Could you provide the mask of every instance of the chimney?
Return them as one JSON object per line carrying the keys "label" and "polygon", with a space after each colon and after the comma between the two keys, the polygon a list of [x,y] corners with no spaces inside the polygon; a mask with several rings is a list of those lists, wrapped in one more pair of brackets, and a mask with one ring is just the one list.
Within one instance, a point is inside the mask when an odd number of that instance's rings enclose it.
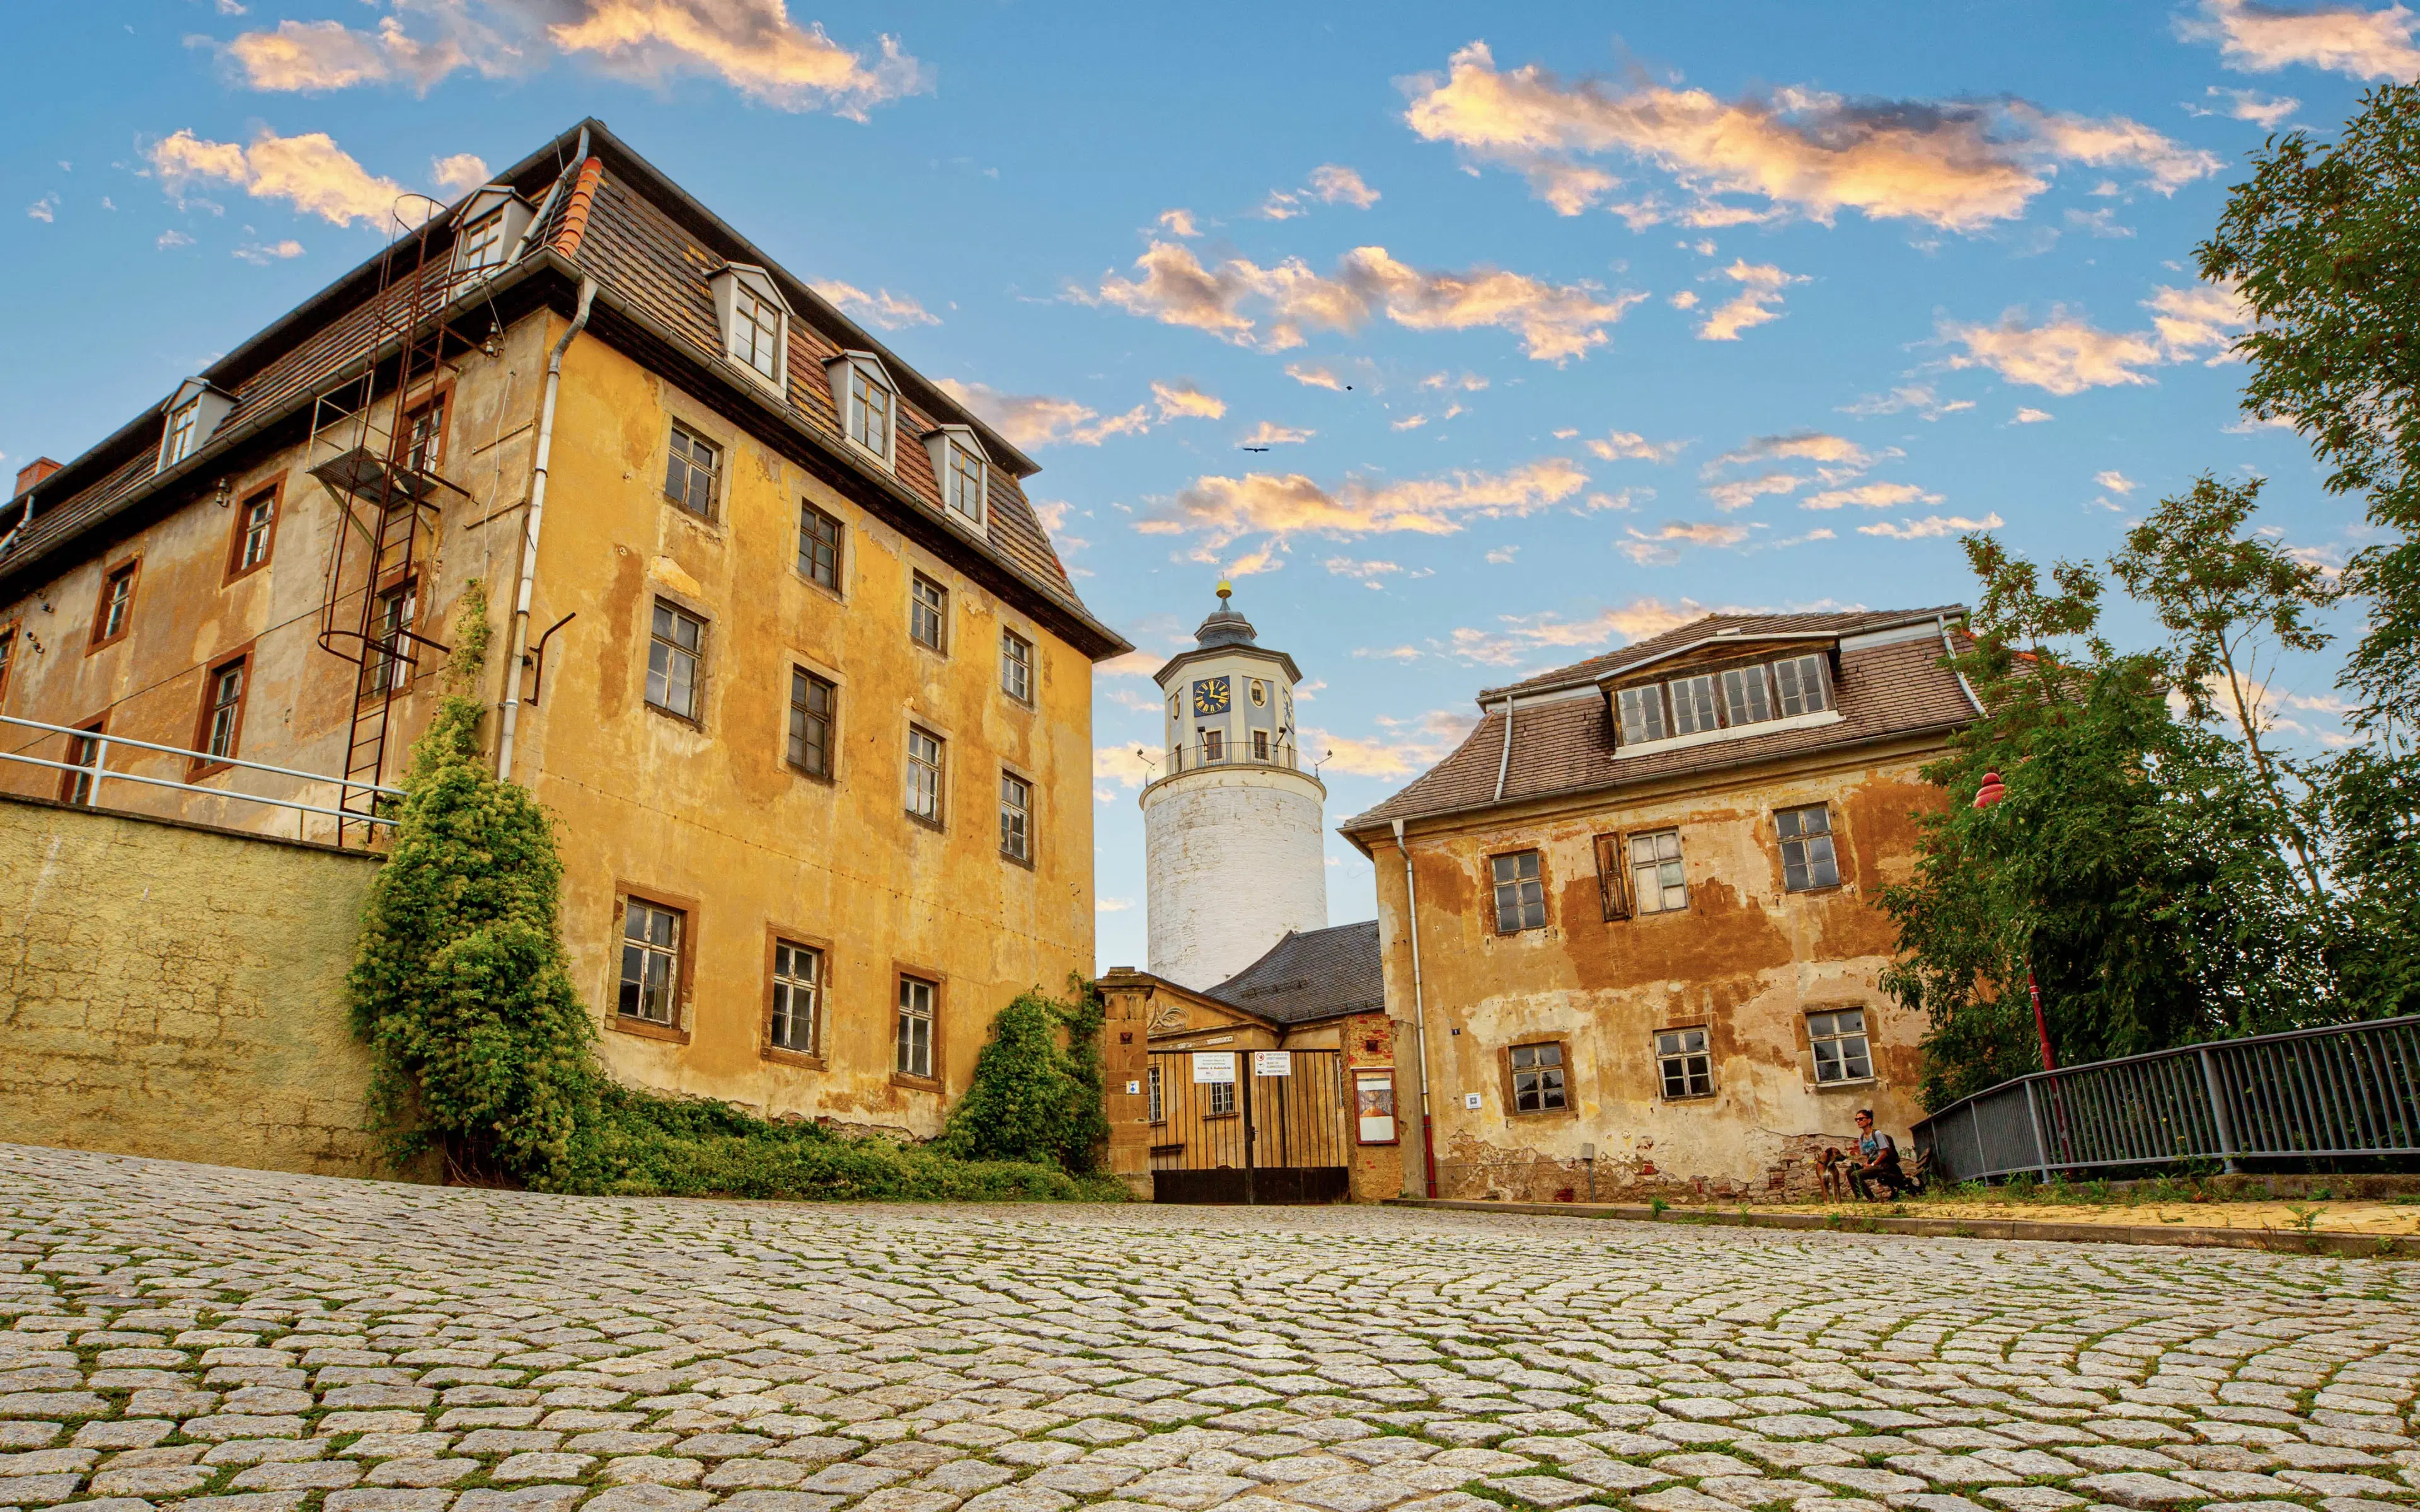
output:
{"label": "chimney", "polygon": [[46,456],[41,455],[17,471],[15,488],[12,498],[20,497],[61,469],[62,464]]}

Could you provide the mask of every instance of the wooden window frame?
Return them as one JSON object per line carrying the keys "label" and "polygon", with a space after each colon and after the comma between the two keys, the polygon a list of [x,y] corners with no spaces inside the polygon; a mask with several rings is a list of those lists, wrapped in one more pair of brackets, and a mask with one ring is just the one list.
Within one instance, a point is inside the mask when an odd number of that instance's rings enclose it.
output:
{"label": "wooden window frame", "polygon": [[[1807,1049],[1807,1085],[1819,1091],[1868,1088],[1880,1080],[1875,1062],[1873,1008],[1866,1002],[1845,1002],[1803,1005],[1800,1021]],[[1863,1076],[1843,1076],[1825,1081],[1821,1075],[1822,1058],[1817,1052],[1813,1020],[1819,1016],[1834,1016],[1854,1011],[1860,1015],[1860,1026],[1854,1037],[1837,1032],[1823,1038],[1828,1042],[1839,1043],[1852,1037],[1863,1041],[1867,1071]]]}
{"label": "wooden window frame", "polygon": [[[266,568],[273,559],[277,534],[282,524],[287,475],[281,474],[277,479],[240,497],[234,507],[235,518],[222,587],[228,586]],[[246,565],[243,561],[243,548],[250,532],[246,524],[251,508],[266,495],[269,499],[271,511],[262,553],[257,561]]]}
{"label": "wooden window frame", "polygon": [[1597,869],[1603,918],[1606,922],[1627,921],[1631,917],[1627,838],[1620,831],[1593,834],[1591,849]]}
{"label": "wooden window frame", "polygon": [[[937,578],[919,569],[910,568],[908,626],[911,643],[939,656],[949,657],[952,639],[950,618],[950,589]],[[939,604],[932,607],[937,640],[926,640],[917,633],[918,610],[926,607],[918,596],[919,587],[930,587],[939,596]]]}
{"label": "wooden window frame", "polygon": [[[1012,701],[1027,708],[1035,707],[1038,674],[1038,646],[1034,640],[1009,626],[1002,626],[1001,644],[1001,692]],[[1025,675],[1025,689],[1021,694],[1009,685],[1009,671],[1012,665],[1021,666]],[[1023,653],[1022,661],[1013,661],[1010,654],[1012,646],[1021,648]]]}
{"label": "wooden window frame", "polygon": [[[364,646],[364,675],[360,686],[362,702],[409,695],[421,671],[409,643],[384,653],[377,652],[365,640]],[[396,571],[372,590],[371,629],[374,633],[380,624],[376,606],[399,591],[406,595],[410,612],[406,621],[397,626],[396,640],[415,643],[417,628],[428,608],[418,595],[419,580],[417,572],[409,564]],[[376,686],[377,674],[369,670],[369,658],[383,656],[389,658],[387,675],[391,680],[386,688]]]}
{"label": "wooden window frame", "polygon": [[[1550,894],[1545,853],[1543,846],[1531,845],[1498,853],[1490,853],[1486,857],[1487,872],[1484,879],[1489,888],[1488,918],[1490,933],[1499,938],[1510,938],[1537,930],[1544,930],[1552,924],[1552,912],[1546,903]],[[1501,913],[1496,895],[1498,885],[1495,876],[1495,864],[1499,859],[1512,859],[1526,855],[1537,856],[1540,922],[1534,925],[1521,925],[1509,931],[1501,927]],[[1515,878],[1516,895],[1519,881]]]}
{"label": "wooden window frame", "polygon": [[[138,552],[105,565],[95,605],[86,652],[89,656],[124,640],[132,630],[144,555]],[[126,616],[115,634],[103,635],[112,584],[124,575],[128,581]]]}
{"label": "wooden window frame", "polygon": [[[902,748],[903,761],[902,810],[909,821],[938,832],[946,830],[950,808],[947,792],[950,770],[950,739],[945,734],[911,718]],[[932,764],[934,772],[934,814],[922,814],[908,805],[908,779],[917,763],[914,751],[913,738],[920,733],[936,744],[937,759]]]}
{"label": "wooden window frame", "polygon": [[[1711,1021],[1665,1026],[1650,1032],[1651,1059],[1653,1063],[1655,1100],[1659,1103],[1698,1103],[1711,1101],[1719,1096],[1720,1088],[1714,1074],[1714,1057]],[[1664,1062],[1667,1057],[1659,1042],[1662,1035],[1687,1033],[1704,1034],[1706,1042],[1702,1052],[1683,1050],[1674,1052],[1675,1058],[1701,1053],[1705,1057],[1707,1090],[1701,1093],[1688,1092],[1676,1096],[1667,1093]]]}
{"label": "wooden window frame", "polygon": [[[97,808],[97,777],[93,777],[93,788],[82,801],[73,796],[76,784],[100,771],[101,754],[96,750],[95,764],[89,767],[72,767],[60,772],[59,802],[70,807]],[[74,763],[77,744],[87,737],[97,739],[106,735],[108,717],[106,714],[76,728],[76,733],[69,736],[63,759],[70,763]]]}
{"label": "wooden window frame", "polygon": [[[1686,846],[1681,842],[1680,825],[1673,824],[1623,832],[1620,836],[1624,868],[1624,887],[1631,918],[1635,920],[1688,914],[1694,909],[1695,897],[1686,878]],[[1639,904],[1638,890],[1635,882],[1636,864],[1631,857],[1631,847],[1638,839],[1658,837],[1670,833],[1680,853],[1673,860],[1683,869],[1683,902],[1677,907],[1662,906],[1662,885],[1659,881],[1657,908],[1644,910]]]}
{"label": "wooden window frame", "polygon": [[[893,960],[888,1005],[892,1018],[890,1032],[891,1085],[907,1089],[939,1092],[945,1088],[947,1072],[944,1057],[948,982],[947,975],[922,965]],[[930,1075],[918,1076],[897,1070],[897,1035],[901,985],[911,980],[924,982],[933,988],[932,1029],[930,1046]]]}
{"label": "wooden window frame", "polygon": [[[731,447],[721,439],[701,433],[703,428],[675,418],[668,423],[666,430],[666,462],[659,490],[660,498],[684,517],[700,523],[711,525],[719,521]],[[687,501],[687,485],[682,495],[675,497],[669,488],[671,470],[675,455],[672,440],[676,436],[686,437],[692,450],[701,443],[712,449],[716,455],[715,466],[706,470],[708,479],[706,502],[704,511],[692,508]],[[694,460],[684,459],[685,478],[693,478],[696,470]]]}
{"label": "wooden window frame", "polygon": [[397,436],[406,441],[398,455],[409,455],[409,428],[413,419],[435,406],[439,410],[434,439],[434,465],[418,470],[433,477],[442,477],[450,452],[451,427],[455,418],[454,381],[449,378],[432,384],[408,398],[397,408]]}
{"label": "wooden window frame", "polygon": [[[794,660],[790,664],[790,695],[783,703],[782,762],[794,774],[826,785],[836,785],[841,747],[842,685],[839,680]],[[830,709],[826,720],[826,768],[820,772],[796,760],[791,753],[792,727],[800,707],[795,695],[801,676],[830,690]]]}
{"label": "wooden window frame", "polygon": [[[194,781],[233,768],[233,758],[240,758],[244,721],[256,670],[251,666],[253,642],[212,660],[206,668],[192,748],[196,754],[189,763],[188,782]],[[214,697],[217,683],[227,670],[240,667],[244,672],[235,704],[231,748],[225,758],[209,754],[209,737],[215,709]]]}
{"label": "wooden window frame", "polygon": [[[846,380],[842,386],[845,409],[841,417],[844,438],[861,452],[876,458],[887,471],[895,469],[896,441],[899,425],[899,393],[884,374],[869,369],[865,363],[853,357],[846,359]],[[882,446],[877,449],[860,437],[860,412],[867,408],[860,390],[861,381],[867,395],[878,390],[883,397]]]}
{"label": "wooden window frame", "polygon": [[[835,514],[802,497],[798,531],[798,550],[792,564],[794,573],[814,588],[845,600],[846,593],[848,526]],[[808,558],[809,517],[827,521],[831,527],[832,580],[828,584],[817,579],[810,569],[799,564]]]}
{"label": "wooden window frame", "polygon": [[1037,803],[1039,785],[1028,775],[1004,765],[1001,770],[1001,782],[998,799],[1000,814],[1004,828],[1009,810],[1007,784],[1013,780],[1024,789],[1024,803],[1022,808],[1024,850],[1021,855],[1010,850],[1003,833],[1000,849],[1002,859],[1029,870],[1035,870],[1038,847]]}
{"label": "wooden window frame", "polygon": [[[711,617],[659,592],[646,598],[648,620],[644,627],[647,653],[640,664],[642,703],[651,713],[700,731],[704,730],[704,710],[710,669],[709,633],[714,623]],[[649,695],[649,683],[653,676],[653,648],[659,639],[654,629],[654,615],[659,607],[697,624],[699,632],[691,679],[692,709],[688,714],[656,702]],[[669,695],[669,663],[667,674]]]}
{"label": "wooden window frame", "polygon": [[[1573,1065],[1569,1042],[1561,1037],[1549,1037],[1524,1040],[1500,1046],[1497,1053],[1502,1103],[1507,1118],[1522,1119],[1576,1118],[1578,1111],[1574,1087]],[[1563,1083],[1563,1105],[1556,1108],[1519,1109],[1512,1053],[1517,1050],[1553,1047],[1557,1052]]]}
{"label": "wooden window frame", "polygon": [[[780,302],[768,301],[743,281],[737,281],[731,302],[731,327],[726,350],[731,359],[769,385],[782,385],[786,376],[786,351],[788,345],[788,313]],[[761,364],[740,347],[742,329],[764,334],[761,348],[769,358],[769,366]],[[760,345],[752,341],[748,344],[752,349]]]}
{"label": "wooden window frame", "polygon": [[[1776,841],[1776,856],[1785,896],[1819,895],[1838,890],[1847,884],[1840,862],[1840,834],[1832,824],[1828,801],[1814,802],[1772,810]],[[1812,869],[1807,869],[1810,880],[1807,886],[1794,887],[1790,885],[1789,849],[1793,843],[1805,847],[1810,839],[1822,839],[1829,849],[1833,874],[1832,881],[1822,883],[1812,882]],[[1804,813],[1811,810],[1823,815],[1824,828],[1820,836],[1783,834],[1781,824],[1784,815]]]}
{"label": "wooden window frame", "polygon": [[[767,927],[763,964],[765,995],[760,1025],[760,1058],[768,1062],[815,1071],[828,1070],[829,1027],[833,995],[833,949],[829,938],[775,924]],[[815,950],[820,962],[813,1052],[807,1052],[773,1044],[771,1031],[776,985],[774,969],[780,946]]]}
{"label": "wooden window frame", "polygon": [[[616,882],[607,964],[608,989],[604,995],[605,1016],[609,1028],[636,1037],[686,1045],[692,1041],[693,985],[698,949],[699,902],[693,899],[634,884]],[[675,1022],[669,1026],[619,1013],[620,963],[628,906],[633,901],[681,915],[682,927],[675,998]]]}

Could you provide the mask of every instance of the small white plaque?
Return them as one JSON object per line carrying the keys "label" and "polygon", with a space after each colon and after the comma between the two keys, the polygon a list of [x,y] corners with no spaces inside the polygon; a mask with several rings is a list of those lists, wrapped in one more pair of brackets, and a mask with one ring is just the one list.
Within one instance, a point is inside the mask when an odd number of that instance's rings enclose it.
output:
{"label": "small white plaque", "polygon": [[1464,1104],[1466,1110],[1480,1110],[1482,1105],[1481,1094],[1477,1092],[1468,1092],[1464,1095]]}
{"label": "small white plaque", "polygon": [[1192,1056],[1192,1082],[1199,1084],[1234,1083],[1236,1077],[1235,1053],[1231,1051],[1216,1052],[1195,1052]]}
{"label": "small white plaque", "polygon": [[1130,1080],[1125,1085],[1125,1090],[1128,1095],[1139,1095],[1141,1091],[1141,1082]]}
{"label": "small white plaque", "polygon": [[1252,1072],[1257,1077],[1283,1077],[1291,1075],[1291,1051],[1253,1051],[1252,1056]]}

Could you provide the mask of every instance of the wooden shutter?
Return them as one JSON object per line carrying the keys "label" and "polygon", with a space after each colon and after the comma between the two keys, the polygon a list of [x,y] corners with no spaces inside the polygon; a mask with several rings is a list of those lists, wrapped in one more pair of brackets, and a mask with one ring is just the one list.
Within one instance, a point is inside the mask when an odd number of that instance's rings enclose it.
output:
{"label": "wooden shutter", "polygon": [[1625,919],[1630,917],[1625,882],[1626,872],[1621,837],[1617,833],[1594,836],[1594,847],[1604,918],[1607,922]]}

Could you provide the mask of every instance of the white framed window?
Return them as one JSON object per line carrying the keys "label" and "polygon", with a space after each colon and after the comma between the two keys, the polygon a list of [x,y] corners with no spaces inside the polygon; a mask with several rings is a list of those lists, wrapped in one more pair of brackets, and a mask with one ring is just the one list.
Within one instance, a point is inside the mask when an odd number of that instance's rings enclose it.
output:
{"label": "white framed window", "polygon": [[944,748],[942,740],[918,727],[909,727],[904,799],[906,811],[912,817],[939,826],[943,822],[942,785]]}
{"label": "white framed window", "polygon": [[903,974],[899,980],[894,1069],[898,1074],[929,1079],[933,1074],[937,983]]}
{"label": "white framed window", "polygon": [[1668,685],[1674,733],[1688,734],[1718,729],[1716,678],[1710,674],[1673,680]]}
{"label": "white framed window", "polygon": [[467,275],[503,265],[506,254],[505,217],[500,207],[466,226],[456,244],[454,269],[457,275]]}
{"label": "white framed window", "polygon": [[[894,467],[898,413],[897,389],[879,359],[870,352],[847,351],[826,363],[835,409],[844,437],[887,470]],[[947,488],[946,449],[935,438],[933,462],[946,499]]]}
{"label": "white framed window", "polygon": [[625,903],[625,926],[617,1009],[620,1016],[666,1026],[676,1025],[678,989],[682,979],[681,959],[684,917],[682,912],[631,898]]}
{"label": "white framed window", "polygon": [[1831,707],[1826,672],[1826,658],[1819,654],[1786,659],[1773,664],[1772,669],[1777,689],[1780,717],[1827,711]]}
{"label": "white framed window", "polygon": [[1812,1050],[1816,1081],[1821,1084],[1869,1079],[1873,1073],[1864,1010],[1851,1009],[1807,1014],[1808,1040]]}
{"label": "white framed window", "polygon": [[1665,738],[1668,733],[1665,716],[1663,684],[1654,684],[1642,687],[1622,688],[1616,695],[1621,743],[1626,745]]}
{"label": "white framed window", "polygon": [[535,208],[508,186],[490,183],[474,193],[461,208],[457,220],[460,228],[452,250],[452,273],[455,278],[467,278],[485,274],[504,265],[529,226]]}
{"label": "white framed window", "polygon": [[760,267],[731,264],[719,269],[710,280],[726,356],[776,395],[786,396],[787,333],[791,312],[769,273]]}
{"label": "white framed window", "polygon": [[774,1047],[808,1055],[815,1054],[818,1011],[823,973],[823,953],[814,948],[776,939],[774,949],[768,1040]]}
{"label": "white framed window", "polygon": [[1540,854],[1534,850],[1491,857],[1491,867],[1497,932],[1505,935],[1544,926],[1546,920],[1543,891]]}
{"label": "white framed window", "polygon": [[163,471],[189,458],[209,441],[211,436],[235,407],[234,396],[211,385],[207,379],[196,377],[184,381],[163,408],[164,423],[154,471]]}
{"label": "white framed window", "polygon": [[947,654],[948,590],[921,573],[912,573],[911,580],[909,625],[911,640],[934,651]]}
{"label": "white framed window", "polygon": [[181,405],[170,412],[163,450],[162,466],[172,466],[182,460],[195,449],[200,421],[198,400]]}
{"label": "white framed window", "polygon": [[246,661],[238,660],[216,671],[211,679],[210,703],[207,721],[205,749],[210,757],[233,758],[237,753],[246,668]]}
{"label": "white framed window", "polygon": [[1165,1121],[1165,1108],[1163,1073],[1160,1066],[1154,1064],[1147,1068],[1147,1084],[1148,1122],[1157,1124]]}
{"label": "white framed window", "polygon": [[1683,910],[1689,903],[1677,829],[1668,829],[1628,837],[1635,911],[1640,915]]}
{"label": "white framed window", "polygon": [[1707,1030],[1701,1026],[1657,1032],[1654,1041],[1663,1096],[1667,1101],[1710,1096],[1713,1091]]}
{"label": "white framed window", "polygon": [[368,647],[367,685],[369,693],[380,695],[409,686],[416,661],[405,644],[416,623],[416,580],[408,579],[382,592],[375,602],[371,642]]}
{"label": "white framed window", "polygon": [[948,444],[949,464],[946,481],[946,498],[950,509],[980,526],[986,522],[987,466],[982,455],[954,440]]}
{"label": "white framed window", "polygon": [[1720,674],[1728,724],[1737,726],[1767,721],[1776,717],[1764,665],[1726,671]]}
{"label": "white framed window", "polygon": [[722,457],[721,448],[676,424],[670,427],[663,494],[669,501],[702,518],[713,518]]}
{"label": "white framed window", "polygon": [[1032,787],[1031,783],[1012,774],[1002,772],[1001,781],[1000,814],[1000,841],[1002,855],[1018,861],[1031,861],[1032,847]]}
{"label": "white framed window", "polygon": [[256,567],[267,560],[271,541],[277,498],[275,490],[265,490],[243,505],[241,531],[237,554],[236,571],[242,572]]}
{"label": "white framed window", "polygon": [[1001,639],[1001,687],[1006,695],[1021,702],[1031,703],[1032,700],[1032,676],[1033,644],[1012,630],[1003,629]]}
{"label": "white framed window", "polygon": [[1237,1109],[1236,1082],[1231,1081],[1202,1084],[1206,1094],[1204,1111],[1204,1117],[1221,1117],[1233,1115]]}
{"label": "white framed window", "polygon": [[1834,887],[1839,882],[1836,853],[1828,823],[1828,806],[1819,804],[1776,811],[1776,818],[1783,861],[1785,889],[1793,892]]}
{"label": "white framed window", "polygon": [[704,622],[659,600],[653,609],[645,700],[650,705],[685,718],[697,718]]}

